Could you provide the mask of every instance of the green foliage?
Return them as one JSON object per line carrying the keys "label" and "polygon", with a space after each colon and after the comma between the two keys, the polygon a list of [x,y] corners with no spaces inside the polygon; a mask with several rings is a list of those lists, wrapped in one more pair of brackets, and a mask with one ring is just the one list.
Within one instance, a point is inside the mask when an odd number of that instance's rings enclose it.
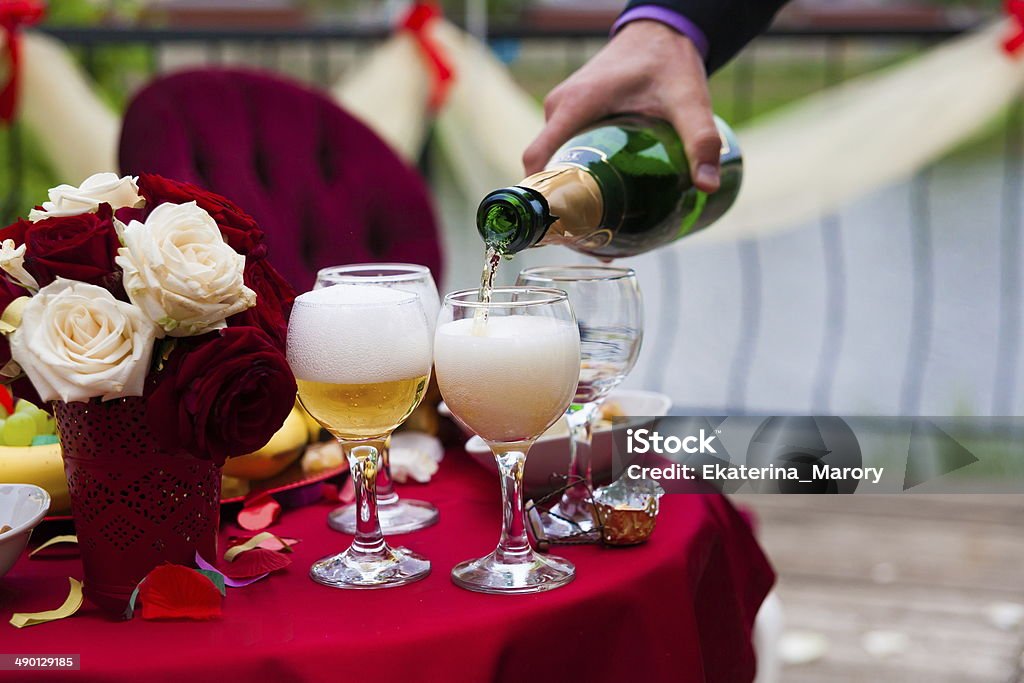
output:
{"label": "green foliage", "polygon": [[99,3],[94,3],[87,0],[59,0],[55,2],[48,2],[46,21],[51,24],[64,26],[71,25],[85,25],[92,24],[100,20],[103,14]]}
{"label": "green foliage", "polygon": [[[29,209],[46,199],[48,188],[67,182],[76,183],[82,179],[59,178],[43,154],[31,131],[21,124],[16,131],[0,127],[0,221],[6,222],[27,214]],[[126,45],[96,49],[87,60],[84,51],[76,54],[88,67],[96,83],[98,94],[116,111],[122,110],[130,93],[137,84],[145,81],[149,65],[146,49],[140,46]],[[139,8],[139,0],[109,0],[92,2],[88,0],[53,0],[49,3],[46,23],[56,26],[94,25],[111,16],[126,17]],[[19,135],[21,139],[21,171],[15,175],[12,144]]]}
{"label": "green foliage", "polygon": [[46,21],[51,24],[63,26],[92,25],[107,19],[115,19],[124,20],[136,17],[148,0],[51,0],[48,4]]}
{"label": "green foliage", "polygon": [[[488,11],[495,17],[503,17],[513,16],[519,14],[524,8],[530,4],[529,0],[487,0]],[[441,4],[443,9],[452,17],[459,17],[465,12],[466,4],[466,0],[442,0]]]}

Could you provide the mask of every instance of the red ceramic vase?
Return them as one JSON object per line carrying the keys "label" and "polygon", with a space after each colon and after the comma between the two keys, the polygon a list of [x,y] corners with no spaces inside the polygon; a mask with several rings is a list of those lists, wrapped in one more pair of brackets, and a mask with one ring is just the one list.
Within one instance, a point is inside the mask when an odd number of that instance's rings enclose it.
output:
{"label": "red ceramic vase", "polygon": [[221,473],[218,466],[184,452],[170,453],[159,446],[146,426],[144,401],[140,398],[125,398],[108,401],[53,403],[84,571],[84,593],[88,599],[112,616],[123,616],[134,588],[155,567],[166,562],[192,566],[197,551],[208,561],[215,562],[220,503]]}

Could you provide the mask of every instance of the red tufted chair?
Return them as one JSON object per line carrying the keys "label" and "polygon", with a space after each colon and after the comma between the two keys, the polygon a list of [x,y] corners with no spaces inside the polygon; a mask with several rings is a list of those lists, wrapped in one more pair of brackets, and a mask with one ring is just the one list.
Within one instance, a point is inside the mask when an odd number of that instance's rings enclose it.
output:
{"label": "red tufted chair", "polygon": [[120,166],[125,174],[149,172],[191,182],[230,198],[253,216],[266,233],[270,257],[276,268],[301,292],[312,287],[318,268],[347,263],[385,261],[411,262],[427,265],[440,282],[442,262],[439,234],[425,183],[416,172],[397,157],[377,135],[325,96],[297,84],[263,73],[240,70],[203,69],[178,73],[155,80],[136,96],[126,111],[120,145]]}

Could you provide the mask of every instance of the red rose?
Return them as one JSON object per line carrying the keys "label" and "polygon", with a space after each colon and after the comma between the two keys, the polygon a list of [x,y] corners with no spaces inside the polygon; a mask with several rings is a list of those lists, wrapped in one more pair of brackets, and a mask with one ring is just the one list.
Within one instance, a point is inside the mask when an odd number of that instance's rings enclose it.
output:
{"label": "red rose", "polygon": [[8,239],[12,239],[16,245],[22,245],[25,241],[25,234],[29,228],[33,225],[30,221],[23,219],[19,220],[3,228],[0,232],[0,242]]}
{"label": "red rose", "polygon": [[288,316],[296,294],[292,287],[273,267],[267,259],[247,263],[244,272],[245,285],[257,293],[256,305],[228,319],[229,326],[249,326],[258,327],[268,334],[279,350],[285,351]]}
{"label": "red rose", "polygon": [[138,184],[140,192],[146,200],[146,215],[161,203],[171,203],[180,204],[195,201],[199,207],[207,211],[219,226],[226,242],[236,251],[244,255],[252,254],[261,258],[266,254],[266,247],[262,244],[264,236],[256,221],[230,200],[192,184],[168,179],[157,175],[144,173],[139,176]]}
{"label": "red rose", "polygon": [[[16,298],[30,295],[30,293],[22,287],[11,282],[5,277],[0,276],[0,316]],[[8,385],[16,397],[25,399],[37,405],[42,405],[42,401],[31,382],[24,374]],[[11,238],[21,243],[25,226],[31,224],[26,221],[19,222],[0,230],[0,240]],[[0,369],[7,365],[11,359],[9,340],[6,335],[0,335]],[[6,378],[0,378],[5,383],[10,381]]]}
{"label": "red rose", "polygon": [[[39,396],[31,382],[24,374],[8,385],[14,395],[40,406],[44,403]],[[0,277],[0,315],[17,298],[29,295],[29,292],[18,285],[12,283],[4,277]],[[0,370],[11,361],[11,355],[8,337],[0,334]],[[8,382],[8,378],[0,378],[0,381]]]}
{"label": "red rose", "polygon": [[63,217],[48,218],[35,223],[30,223],[24,233],[24,242],[27,246],[24,266],[36,279],[42,288],[60,277],[76,280],[105,287],[116,294],[120,291],[121,272],[114,260],[120,245],[114,225],[111,207],[107,204],[101,204],[97,212]]}
{"label": "red rose", "polygon": [[[0,276],[0,316],[9,304],[16,299],[23,296],[28,296],[29,292],[21,287],[12,283],[4,277]],[[11,354],[7,335],[0,335],[0,370],[11,360]]]}
{"label": "red rose", "polygon": [[255,327],[231,327],[187,341],[181,340],[164,365],[146,387],[147,423],[160,442],[168,451],[183,450],[195,456],[222,464],[226,458],[249,453],[263,447],[281,426],[293,407],[297,390],[295,381],[284,355],[264,332]]}

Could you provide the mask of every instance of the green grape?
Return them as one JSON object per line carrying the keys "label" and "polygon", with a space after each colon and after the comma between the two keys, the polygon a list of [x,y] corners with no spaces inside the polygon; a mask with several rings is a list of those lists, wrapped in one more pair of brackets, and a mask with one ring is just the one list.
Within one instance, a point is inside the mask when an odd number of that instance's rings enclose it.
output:
{"label": "green grape", "polygon": [[34,419],[23,412],[16,412],[7,418],[3,427],[3,437],[6,445],[19,447],[32,445],[31,444],[36,432],[36,427]]}
{"label": "green grape", "polygon": [[54,417],[47,415],[45,429],[40,433],[50,435],[56,435],[56,425]]}
{"label": "green grape", "polygon": [[4,446],[7,445],[3,437],[3,430],[6,420],[7,419],[0,419],[0,446]]}
{"label": "green grape", "polygon": [[52,433],[47,431],[50,417],[45,411],[37,408],[34,412],[24,411],[31,415],[35,423],[37,434],[43,434]]}
{"label": "green grape", "polygon": [[29,412],[30,413],[39,409],[36,405],[24,399],[18,399],[15,405],[15,413]]}

